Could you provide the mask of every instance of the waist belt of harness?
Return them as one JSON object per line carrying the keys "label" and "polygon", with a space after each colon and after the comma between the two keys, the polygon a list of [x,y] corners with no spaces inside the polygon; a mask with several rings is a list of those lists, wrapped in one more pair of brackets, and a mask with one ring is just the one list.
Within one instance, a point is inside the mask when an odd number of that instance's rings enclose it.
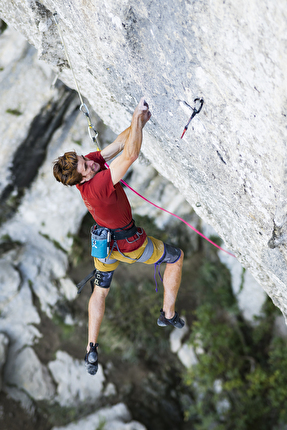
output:
{"label": "waist belt of harness", "polygon": [[[111,236],[112,240],[118,240],[127,239],[137,234],[138,233],[137,228],[134,222],[134,220],[132,220],[128,225],[122,228],[113,229],[109,229],[111,233]],[[98,224],[97,223],[98,227],[103,227]]]}

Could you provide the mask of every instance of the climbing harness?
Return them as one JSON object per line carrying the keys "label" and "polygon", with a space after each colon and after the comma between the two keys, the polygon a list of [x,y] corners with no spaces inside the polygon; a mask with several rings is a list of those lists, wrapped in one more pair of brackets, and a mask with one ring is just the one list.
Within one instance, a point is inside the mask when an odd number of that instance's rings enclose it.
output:
{"label": "climbing harness", "polygon": [[[143,229],[141,228],[138,229],[135,224],[133,218],[130,223],[123,228],[111,229],[101,226],[97,224],[91,228],[91,236],[92,248],[91,255],[96,258],[103,261],[104,263],[109,264],[109,257],[112,253],[115,248],[122,256],[131,260],[144,262],[148,260],[152,255],[153,249],[149,250],[145,249],[145,251],[142,256],[138,259],[134,259],[123,254],[120,250],[117,241],[125,239],[129,244],[136,242],[140,237],[143,233]],[[128,240],[135,236],[137,236],[134,240]],[[112,240],[113,242],[112,248],[110,246]]]}
{"label": "climbing harness", "polygon": [[181,138],[182,139],[185,133],[186,132],[191,121],[194,117],[196,114],[200,113],[201,110],[204,102],[203,98],[195,98],[194,101],[195,105],[198,101],[200,104],[200,105],[198,109],[195,108],[197,107],[192,108],[188,103],[184,101],[184,102],[193,112],[186,126],[185,127],[183,132]]}
{"label": "climbing harness", "polygon": [[[97,258],[102,262],[106,264],[112,264],[117,260],[109,258],[114,250],[118,252],[125,258],[134,261],[141,262],[145,262],[150,259],[154,251],[153,244],[149,237],[147,237],[147,244],[142,255],[136,259],[130,257],[122,253],[119,248],[117,241],[125,239],[129,244],[136,242],[142,236],[144,232],[142,228],[137,228],[133,219],[129,224],[122,228],[112,229],[108,229],[104,227],[97,225],[98,229],[104,229],[109,231],[111,239],[113,243],[111,248],[105,257]],[[132,239],[135,235],[136,239]]]}
{"label": "climbing harness", "polygon": [[[90,281],[92,292],[93,290],[94,283],[99,286],[107,289],[110,285],[113,274],[113,270],[106,272],[102,272],[96,269],[94,269],[89,275],[76,286],[78,291],[77,294],[80,294],[85,284]],[[97,258],[98,260],[106,265],[111,265],[118,261],[115,259],[111,259],[110,256],[115,247],[118,252],[125,258],[131,260],[144,263],[152,257],[154,250],[153,241],[147,236],[147,243],[144,250],[143,254],[138,258],[134,259],[122,253],[119,248],[116,240],[115,239],[111,250],[108,256],[103,258]],[[159,269],[161,262],[169,262],[165,261],[164,257],[166,257],[166,248],[164,255],[159,262],[155,263],[155,270],[154,277],[156,285],[156,291],[158,291],[157,287],[156,274],[156,269],[158,266],[158,271],[161,281],[162,279]],[[170,257],[170,251],[167,257]]]}
{"label": "climbing harness", "polygon": [[[53,15],[64,49],[66,57],[73,75],[74,80],[81,103],[80,109],[82,113],[86,116],[88,123],[88,127],[89,135],[92,141],[96,144],[97,150],[101,150],[97,139],[98,133],[94,127],[91,122],[89,111],[87,105],[83,101],[80,91],[78,83],[75,76],[73,68],[71,64],[69,56],[60,27],[58,20],[57,13],[56,11]],[[178,219],[184,223],[196,233],[202,237],[214,246],[231,256],[236,258],[235,255],[224,249],[212,241],[186,221],[177,215],[157,205],[144,197],[135,190],[123,180],[120,182],[145,201],[157,208],[173,216]],[[185,127],[181,137],[181,140],[187,130],[190,123],[194,116],[200,113],[204,102],[203,98],[195,98],[194,101],[195,104],[199,103],[200,104],[198,108],[194,107],[195,108],[191,107],[188,103],[184,102],[193,112],[188,122]],[[77,285],[79,294],[87,281],[91,279],[94,275],[95,271],[93,271],[81,283]],[[115,239],[115,243],[118,251],[123,255],[118,248],[116,240]],[[105,167],[109,168],[109,164],[105,163]],[[125,254],[124,257],[129,258]]]}

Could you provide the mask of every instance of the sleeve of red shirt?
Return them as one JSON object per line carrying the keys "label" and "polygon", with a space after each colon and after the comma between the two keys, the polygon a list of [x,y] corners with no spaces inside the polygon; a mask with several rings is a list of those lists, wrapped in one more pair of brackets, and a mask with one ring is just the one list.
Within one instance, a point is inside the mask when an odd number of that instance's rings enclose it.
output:
{"label": "sleeve of red shirt", "polygon": [[102,156],[101,153],[101,151],[94,151],[96,152],[92,152],[84,156],[100,164],[101,168],[101,169],[105,168],[105,164],[106,162]]}

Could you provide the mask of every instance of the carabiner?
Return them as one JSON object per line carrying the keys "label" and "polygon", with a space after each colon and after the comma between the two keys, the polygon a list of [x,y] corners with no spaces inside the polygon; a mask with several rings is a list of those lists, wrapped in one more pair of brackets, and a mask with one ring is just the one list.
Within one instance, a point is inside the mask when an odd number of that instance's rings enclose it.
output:
{"label": "carabiner", "polygon": [[89,117],[89,110],[86,104],[84,103],[82,103],[79,109],[82,113],[88,117]]}
{"label": "carabiner", "polygon": [[203,98],[195,98],[194,101],[195,105],[198,100],[200,102],[200,106],[197,110],[195,107],[193,109],[196,115],[197,114],[201,111],[204,101]]}
{"label": "carabiner", "polygon": [[191,121],[197,113],[198,114],[201,110],[204,102],[203,98],[196,98],[195,100],[194,98],[194,103],[198,102],[199,100],[200,104],[200,106],[197,110],[196,107],[193,108],[190,106],[185,102],[186,105],[190,107],[193,111],[193,112],[186,126],[185,127],[183,132],[181,138],[182,139],[185,133],[186,132]]}
{"label": "carabiner", "polygon": [[88,129],[89,135],[92,141],[94,141],[96,140],[94,139],[98,137],[98,133],[97,131],[92,124],[88,126]]}

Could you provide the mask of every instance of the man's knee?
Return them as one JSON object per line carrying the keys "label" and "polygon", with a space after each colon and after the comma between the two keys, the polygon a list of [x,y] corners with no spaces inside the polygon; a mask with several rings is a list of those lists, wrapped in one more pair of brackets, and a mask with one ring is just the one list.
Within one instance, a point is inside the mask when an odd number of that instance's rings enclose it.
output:
{"label": "man's knee", "polygon": [[160,260],[156,263],[159,264],[164,263],[173,264],[180,261],[181,262],[182,262],[184,255],[182,250],[181,249],[165,243],[164,245],[165,245],[164,253]]}
{"label": "man's knee", "polygon": [[103,289],[109,289],[112,279],[114,271],[104,272],[97,269],[96,269],[94,285]]}
{"label": "man's knee", "polygon": [[183,251],[180,248],[180,252],[179,256],[176,261],[168,263],[166,264],[169,264],[171,266],[175,266],[179,268],[181,269],[179,270],[182,270],[184,255]]}

